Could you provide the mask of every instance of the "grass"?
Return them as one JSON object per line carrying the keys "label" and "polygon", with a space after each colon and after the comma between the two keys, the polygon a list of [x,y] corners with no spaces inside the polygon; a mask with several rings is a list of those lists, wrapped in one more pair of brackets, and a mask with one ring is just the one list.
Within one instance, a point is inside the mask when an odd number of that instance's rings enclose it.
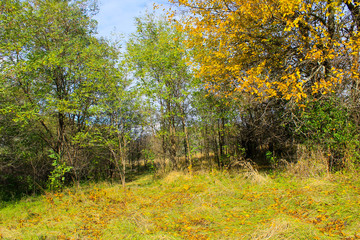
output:
{"label": "grass", "polygon": [[304,179],[282,175],[275,175],[233,173],[213,171],[213,172],[199,172],[191,175],[178,172],[173,172],[164,177],[155,179],[152,175],[145,175],[128,184],[125,192],[119,184],[102,183],[67,189],[59,193],[48,193],[40,197],[31,197],[12,204],[8,204],[0,209],[0,239],[202,239],[360,239],[360,181],[357,177],[343,174]]}

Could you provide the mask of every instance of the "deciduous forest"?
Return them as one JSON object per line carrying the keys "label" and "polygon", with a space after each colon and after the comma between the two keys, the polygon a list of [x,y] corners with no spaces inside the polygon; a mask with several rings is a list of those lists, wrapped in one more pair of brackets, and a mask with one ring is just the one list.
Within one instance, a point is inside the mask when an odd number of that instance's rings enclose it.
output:
{"label": "deciduous forest", "polygon": [[[231,197],[241,193],[241,201],[248,198],[264,204],[269,193],[269,205],[314,227],[313,235],[303,232],[304,239],[325,239],[342,236],[346,239],[360,239],[358,218],[351,220],[353,215],[360,214],[359,203],[360,184],[358,180],[360,157],[360,0],[169,0],[169,6],[163,14],[147,13],[134,19],[137,28],[125,42],[111,40],[97,35],[97,22],[93,19],[99,9],[97,3],[91,0],[1,0],[0,9],[0,199],[4,206],[31,196],[42,196],[52,207],[56,198],[59,210],[65,193],[68,202],[86,196],[99,205],[102,197],[117,211],[120,204],[135,203],[129,191],[145,173],[147,184],[139,181],[137,187],[155,184],[163,178],[168,189],[174,188],[176,204],[190,204],[190,197],[199,192],[213,196],[208,210],[229,193],[224,186],[228,184],[232,190]],[[119,239],[220,239],[211,228],[216,220],[188,215],[168,227],[163,219],[157,219],[154,225],[144,223],[151,217],[137,213],[129,218],[136,222],[132,231],[141,231],[151,235],[119,235]],[[352,213],[340,208],[350,202],[328,200],[337,207],[327,214],[311,210],[322,204],[297,189],[318,189],[304,181],[309,178],[332,182],[333,192],[326,195],[342,197],[337,190],[351,189]],[[242,212],[240,217],[219,211],[215,215],[239,220],[238,225],[257,224],[257,234],[241,235],[247,239],[295,239],[295,235],[275,235],[260,229],[261,219],[252,219],[251,212]],[[115,190],[92,190],[76,198],[75,189],[90,184],[117,184],[117,202],[106,195]],[[60,239],[79,239],[83,237],[108,238],[101,227],[99,229],[82,226],[76,235],[53,235]],[[253,191],[251,196],[235,191],[241,182]],[[156,200],[173,211],[164,189],[163,195]],[[174,231],[173,238],[150,234],[158,231],[169,232]],[[293,226],[278,219],[269,226]],[[235,231],[222,233],[230,239],[238,239]],[[244,202],[230,202],[233,211]],[[286,182],[291,185],[283,192],[274,189],[286,186]],[[94,219],[88,225],[101,226]],[[327,186],[319,184],[323,194]],[[21,235],[4,235],[11,239]],[[271,213],[265,212],[264,218],[270,218]],[[46,240],[49,233],[38,237]],[[137,198],[152,198],[141,194]],[[6,220],[0,217],[0,224]]]}

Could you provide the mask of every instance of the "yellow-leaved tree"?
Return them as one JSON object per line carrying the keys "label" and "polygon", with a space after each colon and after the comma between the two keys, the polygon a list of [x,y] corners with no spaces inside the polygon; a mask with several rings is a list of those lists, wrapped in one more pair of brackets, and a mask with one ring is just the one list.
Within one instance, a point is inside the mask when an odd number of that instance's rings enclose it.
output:
{"label": "yellow-leaved tree", "polygon": [[237,92],[249,92],[259,99],[266,99],[272,97],[298,102],[312,95],[326,94],[333,91],[336,86],[343,83],[352,91],[357,88],[359,81],[359,36],[360,12],[358,0],[337,1],[333,0],[189,0],[168,0],[172,3],[187,10],[182,22],[183,30],[188,32],[190,36],[187,40],[187,46],[195,51],[192,60],[197,75],[203,79],[207,88],[214,93],[220,93],[224,96],[235,96]]}

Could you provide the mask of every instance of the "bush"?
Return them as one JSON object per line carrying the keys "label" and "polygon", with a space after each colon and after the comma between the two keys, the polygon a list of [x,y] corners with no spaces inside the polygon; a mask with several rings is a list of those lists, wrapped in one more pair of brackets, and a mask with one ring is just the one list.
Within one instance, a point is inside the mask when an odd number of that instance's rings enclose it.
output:
{"label": "bush", "polygon": [[345,167],[346,163],[358,161],[359,157],[358,153],[359,145],[358,132],[355,125],[352,121],[350,115],[345,107],[337,99],[330,98],[321,101],[315,100],[309,101],[306,105],[306,107],[301,110],[300,117],[302,125],[296,132],[302,143],[304,143],[308,148],[321,147],[328,157],[329,168],[333,170]]}

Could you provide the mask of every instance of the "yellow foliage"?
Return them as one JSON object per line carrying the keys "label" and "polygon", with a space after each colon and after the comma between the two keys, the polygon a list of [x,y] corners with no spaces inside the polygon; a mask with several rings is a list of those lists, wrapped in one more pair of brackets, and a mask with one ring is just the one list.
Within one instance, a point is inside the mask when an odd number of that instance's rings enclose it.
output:
{"label": "yellow foliage", "polygon": [[194,51],[192,62],[197,65],[193,67],[196,75],[206,83],[206,88],[211,92],[223,91],[226,95],[230,96],[235,92],[248,92],[262,99],[272,97],[277,97],[298,102],[312,94],[330,92],[347,77],[359,78],[359,68],[357,60],[351,62],[352,66],[348,68],[336,62],[343,57],[349,54],[358,60],[360,41],[357,32],[353,32],[348,38],[339,36],[330,28],[334,25],[341,27],[340,23],[346,15],[340,1],[328,2],[317,0],[308,1],[298,0],[168,0],[189,10],[187,17],[183,20],[181,30],[188,33],[189,37],[186,41],[187,46]]}

